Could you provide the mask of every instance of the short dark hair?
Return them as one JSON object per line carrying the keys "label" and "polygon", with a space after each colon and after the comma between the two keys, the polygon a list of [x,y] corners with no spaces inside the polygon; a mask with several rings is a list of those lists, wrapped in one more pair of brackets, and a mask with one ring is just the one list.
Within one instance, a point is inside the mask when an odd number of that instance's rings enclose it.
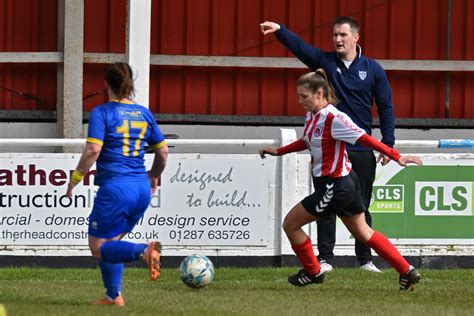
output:
{"label": "short dark hair", "polygon": [[353,32],[354,33],[358,33],[360,30],[360,26],[358,22],[353,17],[347,16],[340,16],[342,17],[337,17],[334,21],[333,26],[337,25],[348,24],[351,28]]}

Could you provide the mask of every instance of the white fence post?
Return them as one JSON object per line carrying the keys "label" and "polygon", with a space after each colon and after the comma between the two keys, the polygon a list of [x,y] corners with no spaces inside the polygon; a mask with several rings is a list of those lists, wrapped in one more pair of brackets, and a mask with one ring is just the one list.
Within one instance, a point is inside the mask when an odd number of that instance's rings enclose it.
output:
{"label": "white fence post", "polygon": [[[281,226],[286,215],[289,212],[296,202],[297,194],[297,157],[295,152],[291,154],[288,154],[281,157],[281,170],[280,174],[281,178],[281,188],[279,191],[281,204],[280,202],[281,210],[275,212],[281,214],[280,222],[281,250],[280,254],[283,255],[293,254],[291,246]],[[295,129],[281,129],[281,146],[287,145],[297,139],[297,135]]]}
{"label": "white fence post", "polygon": [[149,108],[149,91],[150,69],[150,52],[151,20],[151,0],[127,0],[127,10],[126,51],[126,60],[130,65],[134,74],[136,92],[134,100],[139,104]]}

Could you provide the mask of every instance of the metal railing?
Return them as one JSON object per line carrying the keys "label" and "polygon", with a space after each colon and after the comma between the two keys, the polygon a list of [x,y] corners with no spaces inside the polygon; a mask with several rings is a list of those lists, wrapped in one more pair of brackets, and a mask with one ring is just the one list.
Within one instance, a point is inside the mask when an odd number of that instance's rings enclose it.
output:
{"label": "metal railing", "polygon": [[[194,146],[198,145],[201,146],[205,145],[210,146],[234,145],[232,146],[269,145],[277,146],[281,144],[281,139],[167,139],[168,144],[174,146],[186,146],[190,145]],[[441,139],[439,140],[397,140],[394,147],[409,148],[474,148],[474,139]],[[87,141],[84,139],[73,139],[51,138],[44,139],[24,138],[13,138],[9,139],[0,139],[0,146],[36,146],[40,147],[49,146],[77,146],[84,145]]]}

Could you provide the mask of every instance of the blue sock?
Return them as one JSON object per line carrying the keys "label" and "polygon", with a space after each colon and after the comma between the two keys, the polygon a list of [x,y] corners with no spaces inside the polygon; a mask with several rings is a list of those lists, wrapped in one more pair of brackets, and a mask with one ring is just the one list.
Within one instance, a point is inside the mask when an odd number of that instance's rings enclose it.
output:
{"label": "blue sock", "polygon": [[147,246],[146,244],[137,244],[125,241],[108,241],[101,245],[100,250],[101,256],[104,261],[108,263],[121,263],[125,262],[136,261],[140,259],[140,255],[143,253]]}
{"label": "blue sock", "polygon": [[112,299],[114,299],[118,296],[121,291],[122,275],[123,275],[124,265],[123,263],[114,264],[108,263],[100,259],[99,265],[101,272],[103,283],[106,290],[106,295]]}

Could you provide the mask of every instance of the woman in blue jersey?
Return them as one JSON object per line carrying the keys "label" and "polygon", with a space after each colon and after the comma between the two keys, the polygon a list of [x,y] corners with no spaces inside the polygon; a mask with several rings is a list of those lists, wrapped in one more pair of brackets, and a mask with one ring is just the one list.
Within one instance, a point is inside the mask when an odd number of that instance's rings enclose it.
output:
{"label": "woman in blue jersey", "polygon": [[[98,259],[106,292],[105,297],[94,304],[124,306],[124,300],[121,294],[121,287],[124,262],[136,261],[142,259],[147,263],[150,269],[150,280],[156,280],[160,274],[160,262],[161,246],[159,242],[150,242],[146,244],[138,244],[120,240],[131,231],[148,207],[152,195],[156,190],[159,178],[165,167],[168,155],[168,148],[164,136],[157,125],[153,115],[148,109],[131,101],[134,91],[133,75],[130,66],[125,63],[114,63],[107,68],[105,82],[110,102],[98,106],[91,112],[86,146],[68,185],[67,196],[71,197],[73,189],[89,171],[92,165],[96,162],[95,184],[99,187],[89,219],[89,247],[93,256]],[[155,155],[151,170],[147,173],[144,163],[144,149],[146,142],[154,151]]]}

